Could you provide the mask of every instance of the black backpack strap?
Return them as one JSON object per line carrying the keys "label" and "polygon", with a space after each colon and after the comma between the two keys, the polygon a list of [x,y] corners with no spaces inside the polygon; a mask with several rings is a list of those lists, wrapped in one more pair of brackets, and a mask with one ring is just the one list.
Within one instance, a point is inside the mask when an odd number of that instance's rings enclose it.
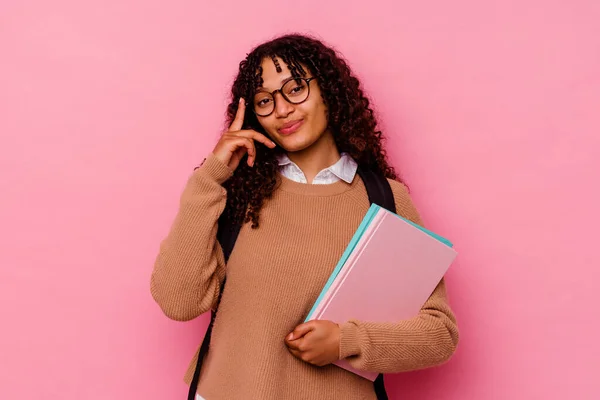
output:
{"label": "black backpack strap", "polygon": [[357,172],[364,184],[367,192],[370,203],[374,203],[392,212],[396,213],[396,205],[391,187],[387,179],[381,174],[368,169],[364,169],[359,166]]}
{"label": "black backpack strap", "polygon": [[[374,203],[392,212],[396,213],[396,205],[391,187],[387,179],[381,174],[368,169],[364,169],[359,166],[357,172],[364,184],[369,198],[370,203]],[[374,388],[377,400],[388,400],[388,398],[385,387],[383,374],[379,374],[374,382]]]}
{"label": "black backpack strap", "polygon": [[218,224],[217,239],[221,246],[224,254],[225,261],[227,262],[235,245],[238,236],[241,228],[241,224],[232,224],[224,215],[219,218]]}
{"label": "black backpack strap", "polygon": [[[211,310],[211,317],[202,344],[200,348],[196,365],[188,394],[188,400],[195,400],[199,381],[200,373],[204,359],[208,351],[214,323],[216,315],[216,310],[221,299],[225,285],[226,279],[224,279],[220,287],[220,291],[215,310]],[[220,216],[218,223],[217,239],[222,247],[225,260],[227,262],[232,251],[242,226],[238,224],[232,224],[224,216]]]}
{"label": "black backpack strap", "polygon": [[[392,212],[396,212],[396,208],[393,193],[390,185],[386,178],[381,174],[368,169],[364,169],[358,166],[357,173],[365,185],[370,204],[374,203]],[[217,239],[221,245],[224,255],[226,263],[227,262],[237,239],[241,226],[232,224],[222,216],[218,222],[218,226]],[[208,326],[199,352],[196,366],[188,394],[188,400],[195,400],[200,373],[204,358],[208,351],[213,326],[216,314],[216,310],[211,310],[211,318]],[[383,375],[379,374],[374,382],[374,389],[378,400],[388,400],[383,379]],[[217,305],[219,304],[225,284],[225,278],[222,283],[218,300]]]}

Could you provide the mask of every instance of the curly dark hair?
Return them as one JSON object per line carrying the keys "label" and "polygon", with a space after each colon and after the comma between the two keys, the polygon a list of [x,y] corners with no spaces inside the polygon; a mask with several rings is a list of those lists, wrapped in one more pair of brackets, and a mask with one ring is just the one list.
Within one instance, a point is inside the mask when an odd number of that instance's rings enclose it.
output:
{"label": "curly dark hair", "polygon": [[[227,127],[234,121],[240,98],[253,99],[257,87],[263,85],[261,64],[265,58],[271,59],[278,57],[285,62],[295,78],[306,75],[303,65],[307,67],[321,89],[322,97],[328,111],[328,127],[332,132],[339,151],[349,153],[362,168],[374,170],[392,179],[398,179],[393,167],[388,163],[386,153],[382,145],[384,138],[381,131],[377,127],[377,123],[369,101],[364,94],[358,79],[353,75],[346,61],[331,48],[316,39],[304,35],[294,34],[279,37],[254,48],[240,64],[238,74],[232,86],[231,101],[227,109]],[[227,205],[223,215],[232,223],[252,222],[252,228],[259,227],[259,214],[265,200],[271,197],[279,182],[277,155],[282,149],[271,150],[261,143],[255,142],[257,156],[253,167],[248,167],[245,156],[233,175],[224,185],[227,190]],[[251,107],[246,107],[243,129],[251,129],[266,135]]]}

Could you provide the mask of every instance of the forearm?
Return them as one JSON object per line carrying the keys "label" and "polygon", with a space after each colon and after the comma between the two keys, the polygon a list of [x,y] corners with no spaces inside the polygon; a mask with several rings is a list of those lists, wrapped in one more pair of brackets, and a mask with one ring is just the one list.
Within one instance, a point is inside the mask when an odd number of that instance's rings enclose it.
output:
{"label": "forearm", "polygon": [[441,364],[448,360],[454,352],[458,343],[459,335],[455,317],[450,308],[447,301],[443,279],[423,307],[419,315],[411,319],[393,323],[381,323],[354,321],[349,321],[341,325],[340,358],[344,358],[353,366],[358,369],[383,373],[401,372],[421,369]]}
{"label": "forearm", "polygon": [[167,236],[161,243],[159,253],[156,259],[151,279],[151,292],[154,299],[168,317],[177,320],[190,320],[209,310],[216,301],[225,272],[225,263],[222,251],[216,237],[218,219],[226,206],[226,192],[222,184],[231,174],[231,170],[210,156],[204,164],[191,176],[181,197],[179,210]]}

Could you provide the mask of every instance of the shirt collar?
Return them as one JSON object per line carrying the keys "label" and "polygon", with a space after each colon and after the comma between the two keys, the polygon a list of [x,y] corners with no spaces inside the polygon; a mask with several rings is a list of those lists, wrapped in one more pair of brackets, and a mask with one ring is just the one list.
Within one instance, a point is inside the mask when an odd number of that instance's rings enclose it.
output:
{"label": "shirt collar", "polygon": [[[354,180],[357,170],[357,164],[355,160],[347,153],[341,153],[340,158],[337,162],[329,167],[324,169],[323,171],[328,170],[337,177],[345,182],[350,184]],[[289,157],[285,152],[277,156],[278,163],[280,167],[292,165],[299,169],[299,168]]]}

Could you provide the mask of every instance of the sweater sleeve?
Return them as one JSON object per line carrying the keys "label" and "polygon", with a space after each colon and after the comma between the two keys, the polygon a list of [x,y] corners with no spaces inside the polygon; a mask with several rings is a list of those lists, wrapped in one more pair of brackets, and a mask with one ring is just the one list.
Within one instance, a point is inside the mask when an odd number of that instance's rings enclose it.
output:
{"label": "sweater sleeve", "polygon": [[169,318],[181,321],[190,320],[208,311],[215,305],[225,273],[225,262],[222,250],[216,238],[218,220],[226,205],[227,192],[222,184],[232,175],[232,171],[211,154],[200,167],[193,172],[181,196],[178,212],[166,238],[161,242],[159,252],[156,258],[150,284],[151,294],[162,310]]}
{"label": "sweater sleeve", "polygon": [[[441,364],[449,359],[457,347],[459,336],[456,319],[448,303],[444,279],[442,279],[422,308],[418,316],[394,323],[380,323],[352,320],[341,324],[340,359],[346,359],[354,368],[382,373],[402,372],[421,369]],[[391,182],[397,207],[398,214],[422,226],[419,214],[410,200],[406,187],[398,182]]]}

